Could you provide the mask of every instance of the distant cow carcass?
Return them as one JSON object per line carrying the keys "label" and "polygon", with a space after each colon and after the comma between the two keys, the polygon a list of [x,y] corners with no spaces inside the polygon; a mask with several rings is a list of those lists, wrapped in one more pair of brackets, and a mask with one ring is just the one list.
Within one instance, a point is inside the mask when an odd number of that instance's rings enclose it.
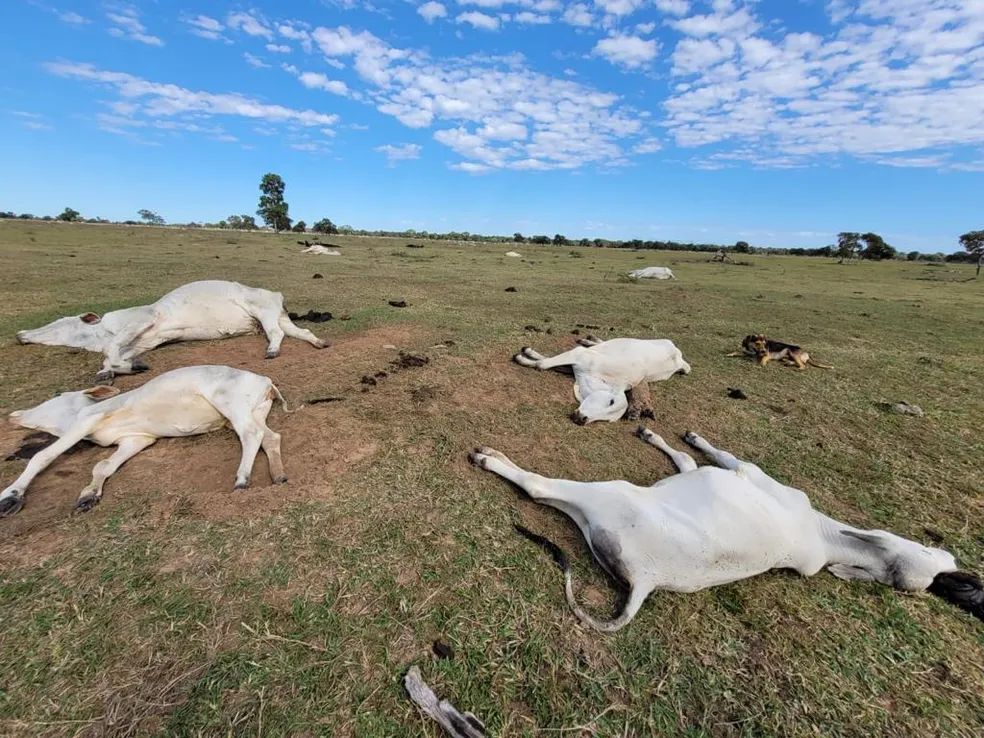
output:
{"label": "distant cow carcass", "polygon": [[675,276],[669,267],[665,267],[653,266],[634,270],[629,273],[630,278],[641,279],[675,279]]}
{"label": "distant cow carcass", "polygon": [[521,257],[521,254],[517,252],[513,251],[505,252],[505,256],[514,258]]}
{"label": "distant cow carcass", "polygon": [[334,256],[341,255],[341,252],[335,249],[332,249],[320,244],[312,244],[300,252],[305,253],[323,255],[329,255]]}
{"label": "distant cow carcass", "polygon": [[18,332],[17,339],[20,343],[75,347],[104,354],[106,358],[96,380],[109,381],[117,374],[131,374],[146,370],[147,366],[136,357],[164,343],[197,340],[211,340],[257,332],[257,323],[269,339],[265,358],[274,358],[279,355],[281,344],[285,336],[301,339],[320,349],[329,345],[310,331],[294,326],[284,309],[282,293],[226,281],[209,280],[188,283],[166,294],[153,304],[112,311],[102,316],[92,312],[61,318],[41,328]]}
{"label": "distant cow carcass", "polygon": [[255,458],[261,447],[267,456],[273,483],[286,482],[280,447],[281,437],[265,424],[275,398],[286,409],[284,398],[270,379],[254,373],[225,366],[194,366],[181,368],[162,374],[138,388],[122,394],[118,388],[102,385],[82,391],[65,392],[33,408],[11,413],[9,419],[13,424],[58,436],[58,440],[34,456],[20,476],[0,494],[0,517],[12,515],[21,509],[27,488],[35,478],[59,456],[81,440],[87,440],[102,446],[117,445],[116,453],[95,465],[91,483],[83,489],[75,505],[76,509],[87,510],[99,502],[105,481],[128,460],[161,438],[199,435],[230,425],[242,443],[242,457],[236,476],[235,490],[247,487]]}

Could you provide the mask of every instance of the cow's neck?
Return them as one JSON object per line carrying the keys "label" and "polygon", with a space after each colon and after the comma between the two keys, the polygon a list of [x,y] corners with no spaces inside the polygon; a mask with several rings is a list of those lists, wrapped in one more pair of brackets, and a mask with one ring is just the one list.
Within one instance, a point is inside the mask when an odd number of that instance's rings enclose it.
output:
{"label": "cow's neck", "polygon": [[818,533],[823,543],[828,565],[839,564],[874,571],[884,568],[885,562],[878,547],[874,544],[842,533],[844,530],[864,534],[870,532],[840,522],[814,510]]}

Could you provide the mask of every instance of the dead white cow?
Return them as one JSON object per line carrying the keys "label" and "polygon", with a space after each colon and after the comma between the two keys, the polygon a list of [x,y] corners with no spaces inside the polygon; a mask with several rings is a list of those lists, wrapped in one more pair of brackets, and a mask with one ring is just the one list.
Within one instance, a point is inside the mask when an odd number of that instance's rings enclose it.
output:
{"label": "dead white cow", "polygon": [[678,373],[689,374],[692,368],[684,359],[681,352],[670,339],[617,338],[604,341],[589,336],[578,340],[579,346],[548,359],[528,346],[512,358],[521,365],[542,370],[571,368],[575,377],[574,394],[580,404],[572,417],[579,425],[597,421],[616,421],[631,408],[633,418],[653,413],[649,402],[648,383],[665,380]]}
{"label": "dead white cow", "polygon": [[95,465],[91,483],[83,489],[75,505],[76,509],[87,511],[101,500],[104,482],[128,460],[161,438],[198,435],[229,426],[237,433],[242,445],[241,461],[236,474],[235,489],[246,489],[257,452],[262,448],[268,459],[272,480],[278,484],[287,482],[280,449],[281,436],[265,424],[275,398],[287,412],[284,398],[270,379],[254,373],[225,366],[207,365],[180,368],[160,375],[140,387],[121,394],[118,388],[100,385],[83,391],[65,392],[33,408],[11,413],[9,419],[13,424],[57,436],[58,440],[35,455],[18,478],[0,494],[0,517],[12,515],[21,509],[26,491],[31,482],[61,454],[81,440],[87,440],[102,446],[117,445],[116,453]]}
{"label": "dead white cow", "polygon": [[336,256],[341,255],[340,251],[326,247],[326,246],[318,244],[313,244],[302,250],[301,253]]}
{"label": "dead white cow", "polygon": [[928,590],[984,619],[984,590],[976,575],[958,571],[953,555],[880,530],[863,530],[846,525],[815,511],[805,493],[773,480],[757,466],[716,449],[697,434],[687,433],[686,442],[707,454],[721,467],[698,467],[691,455],[671,449],[659,436],[641,427],[639,437],[667,453],[681,472],[644,488],[625,481],[583,482],[547,478],[521,468],[498,451],[479,447],[469,455],[475,464],[516,484],[538,503],[557,508],[575,520],[598,563],[629,590],[622,614],[610,621],[598,621],[579,607],[574,597],[567,557],[555,544],[517,525],[517,531],[548,549],[564,572],[566,599],[574,614],[589,627],[606,632],[617,631],[633,619],[651,590],[665,590],[688,593],[751,577],[772,569],[785,568],[810,577],[826,567],[835,576],[850,580],[876,581],[904,591]]}
{"label": "dead white cow", "polygon": [[295,326],[285,312],[281,293],[227,281],[207,280],[189,283],[174,289],[152,304],[113,311],[101,316],[92,312],[58,319],[41,328],[18,332],[17,339],[20,343],[75,347],[105,354],[106,358],[96,380],[109,382],[115,374],[131,374],[146,370],[147,366],[137,359],[139,355],[162,344],[179,341],[210,340],[257,332],[258,323],[269,340],[265,358],[272,359],[279,355],[281,344],[285,336],[301,339],[320,349],[329,344],[308,330]]}
{"label": "dead white cow", "polygon": [[671,269],[666,267],[651,266],[634,270],[629,273],[629,277],[637,279],[676,279]]}
{"label": "dead white cow", "polygon": [[517,252],[513,251],[505,252],[505,256],[514,258],[519,257],[521,257],[521,254]]}

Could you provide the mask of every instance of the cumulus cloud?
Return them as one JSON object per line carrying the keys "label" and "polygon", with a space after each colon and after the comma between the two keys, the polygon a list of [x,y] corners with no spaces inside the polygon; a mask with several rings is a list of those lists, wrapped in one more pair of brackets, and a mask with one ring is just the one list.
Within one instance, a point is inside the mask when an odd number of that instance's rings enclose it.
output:
{"label": "cumulus cloud", "polygon": [[421,146],[417,144],[407,144],[397,145],[387,144],[373,148],[375,151],[386,154],[388,166],[394,166],[398,161],[407,160],[419,159]]}
{"label": "cumulus cloud", "polygon": [[303,28],[297,28],[293,25],[289,23],[282,23],[277,26],[277,32],[284,37],[298,42],[306,53],[311,53],[313,49],[313,44],[310,34]]}
{"label": "cumulus cloud", "polygon": [[500,19],[477,11],[472,11],[459,14],[456,18],[456,24],[468,23],[477,29],[488,30],[498,30],[500,26]]}
{"label": "cumulus cloud", "polygon": [[664,13],[677,16],[685,16],[690,10],[690,2],[687,0],[655,0],[656,7]]}
{"label": "cumulus cloud", "polygon": [[590,164],[610,165],[624,161],[625,151],[620,141],[636,139],[642,127],[640,117],[618,107],[619,97],[570,80],[556,78],[533,71],[521,55],[498,56],[486,55],[437,60],[415,51],[395,48],[367,31],[356,33],[346,27],[316,29],[311,33],[323,54],[330,59],[350,59],[361,80],[368,84],[364,99],[383,113],[414,129],[434,128],[434,140],[457,153],[470,166],[457,168],[474,173],[484,169],[574,169]]}
{"label": "cumulus cloud", "polygon": [[426,22],[431,23],[438,18],[443,18],[447,16],[446,6],[439,2],[431,1],[425,3],[417,8],[417,12],[423,17]]}
{"label": "cumulus cloud", "polygon": [[858,4],[827,3],[832,24],[842,24],[828,37],[802,32],[771,31],[744,7],[734,9],[730,2],[720,2],[711,13],[673,22],[687,36],[672,53],[673,92],[665,102],[665,124],[679,147],[732,146],[702,163],[716,167],[745,163],[776,167],[798,166],[821,157],[845,154],[860,157],[883,155],[882,162],[892,166],[944,165],[934,148],[982,145],[984,132],[979,123],[984,113],[984,6],[933,0],[863,0]]}
{"label": "cumulus cloud", "polygon": [[272,53],[280,53],[284,54],[292,52],[292,48],[288,45],[282,44],[277,44],[269,43],[271,44],[266,44],[265,48]]}
{"label": "cumulus cloud", "polygon": [[587,4],[583,3],[573,3],[567,8],[562,17],[564,22],[577,27],[588,27],[595,23],[595,18]]}
{"label": "cumulus cloud", "polygon": [[550,16],[526,11],[513,15],[513,20],[517,23],[528,25],[539,25],[552,23]]}
{"label": "cumulus cloud", "polygon": [[[306,87],[310,89],[320,89],[341,96],[346,96],[349,91],[347,86],[343,81],[330,79],[324,74],[312,72],[304,72],[298,74],[299,81]],[[292,68],[288,68],[288,71],[297,71]]]}
{"label": "cumulus cloud", "polygon": [[239,30],[250,36],[259,37],[272,41],[274,37],[273,31],[256,15],[253,13],[238,12],[229,14],[226,20],[228,27],[233,30]]}
{"label": "cumulus cloud", "polygon": [[243,56],[247,63],[251,66],[255,68],[268,68],[271,66],[258,57],[248,52],[244,52]]}
{"label": "cumulus cloud", "polygon": [[615,34],[597,42],[592,53],[605,58],[613,64],[620,65],[630,69],[638,68],[650,62],[657,56],[658,46],[655,40],[649,39],[643,39],[637,36]]}
{"label": "cumulus cloud", "polygon": [[114,37],[127,39],[154,46],[164,46],[164,41],[158,37],[148,34],[146,26],[140,21],[137,9],[131,6],[125,6],[105,14],[111,25],[108,31]]}

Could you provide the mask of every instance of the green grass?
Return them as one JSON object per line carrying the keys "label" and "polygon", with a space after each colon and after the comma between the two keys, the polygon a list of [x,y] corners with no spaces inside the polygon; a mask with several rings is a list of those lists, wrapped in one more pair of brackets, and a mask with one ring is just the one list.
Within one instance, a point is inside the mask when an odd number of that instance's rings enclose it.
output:
{"label": "green grass", "polygon": [[[523,260],[503,257],[509,246],[431,243],[411,251],[399,240],[330,238],[342,246],[342,257],[301,256],[292,236],[0,222],[0,411],[28,407],[58,391],[89,386],[101,360],[92,354],[14,344],[13,333],[64,314],[144,303],[193,278],[225,278],[283,291],[289,310],[323,309],[352,319],[312,326],[336,345],[320,353],[294,341],[279,360],[263,363],[250,339],[158,348],[145,358],[154,371],[177,356],[208,357],[243,343],[243,360],[272,377],[292,402],[322,394],[345,394],[327,413],[341,424],[304,423],[306,438],[276,410],[269,422],[284,433],[286,470],[300,467],[303,444],[358,430],[376,442],[376,452],[310,482],[291,480],[305,497],[271,512],[248,503],[266,484],[258,471],[239,514],[215,516],[194,505],[206,496],[231,495],[233,465],[221,471],[221,489],[202,488],[201,471],[145,483],[198,448],[239,458],[236,437],[222,432],[193,441],[162,441],[110,479],[102,504],[82,516],[54,515],[24,527],[44,498],[29,493],[24,511],[0,525],[0,734],[16,736],[165,735],[438,736],[402,693],[402,675],[415,662],[439,695],[483,718],[493,735],[830,736],[979,735],[984,729],[984,627],[942,601],[820,575],[808,579],[777,572],[691,595],[653,594],[631,625],[611,637],[583,629],[564,604],[559,573],[546,556],[511,531],[514,520],[552,537],[571,553],[579,597],[604,617],[615,607],[612,589],[568,518],[523,499],[498,478],[468,466],[465,453],[476,444],[494,445],[525,467],[551,476],[648,482],[671,473],[669,461],[634,438],[631,423],[577,427],[566,418],[573,406],[569,377],[515,367],[509,356],[526,343],[548,354],[570,346],[576,324],[598,325],[597,335],[670,336],[693,366],[693,374],[653,385],[657,431],[672,441],[689,428],[807,492],[819,509],[853,524],[884,528],[929,543],[924,527],[939,533],[965,569],[984,570],[981,419],[984,415],[984,286],[969,268],[906,263],[837,265],[831,260],[750,255],[751,266],[712,265],[703,255],[519,246]],[[429,365],[395,375],[370,392],[359,393],[359,377],[380,363],[344,351],[381,328],[401,332],[401,347],[431,356]],[[724,357],[750,331],[801,344],[835,370],[797,371]],[[620,274],[647,264],[672,266],[676,282],[625,281]],[[69,502],[82,486],[50,469],[41,477]],[[926,418],[886,414],[876,403],[902,400],[921,405]],[[57,469],[87,474],[99,451],[60,460]],[[429,650],[436,637],[454,646],[455,659],[437,662]],[[0,485],[19,475],[24,462],[0,462]],[[4,457],[23,434],[3,430]],[[730,401],[726,387],[743,387],[750,400]],[[444,338],[456,342],[450,350],[430,348]],[[389,308],[389,299],[406,299],[410,308]],[[524,332],[531,323],[553,334]]]}

